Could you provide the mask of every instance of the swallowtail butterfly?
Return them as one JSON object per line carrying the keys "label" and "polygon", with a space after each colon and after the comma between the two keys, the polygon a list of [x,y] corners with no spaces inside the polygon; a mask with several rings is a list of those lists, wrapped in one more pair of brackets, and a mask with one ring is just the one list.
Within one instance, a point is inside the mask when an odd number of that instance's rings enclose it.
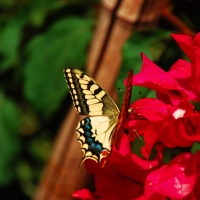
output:
{"label": "swallowtail butterfly", "polygon": [[81,120],[78,125],[76,131],[78,135],[78,140],[81,144],[81,148],[84,153],[81,163],[87,159],[91,159],[99,163],[103,157],[105,157],[110,153],[112,144],[118,149],[122,136],[124,132],[122,131],[123,125],[128,116],[128,110],[130,102],[131,93],[132,87],[132,79],[133,73],[131,70],[128,75],[127,84],[121,111],[120,111],[118,107],[112,98],[108,95],[106,91],[99,86],[93,79],[83,72],[76,69],[68,68],[64,69],[64,73],[74,105],[78,113],[82,115],[86,115],[87,117]]}

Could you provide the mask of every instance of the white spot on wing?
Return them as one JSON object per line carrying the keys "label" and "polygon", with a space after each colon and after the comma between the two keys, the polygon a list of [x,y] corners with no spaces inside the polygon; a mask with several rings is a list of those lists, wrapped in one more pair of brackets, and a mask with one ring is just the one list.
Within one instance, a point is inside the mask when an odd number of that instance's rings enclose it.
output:
{"label": "white spot on wing", "polygon": [[102,99],[102,98],[105,94],[106,93],[102,90],[97,96],[98,99]]}
{"label": "white spot on wing", "polygon": [[80,136],[79,139],[80,140],[84,143],[85,141],[85,137],[84,136]]}
{"label": "white spot on wing", "polygon": [[87,103],[88,105],[95,104],[99,103],[99,100],[97,99],[91,99],[87,100]]}
{"label": "white spot on wing", "polygon": [[72,85],[71,83],[71,88],[75,89],[73,88],[75,88],[73,83]]}
{"label": "white spot on wing", "polygon": [[94,84],[90,87],[91,92],[94,93],[96,89],[100,88],[99,87],[98,85]]}
{"label": "white spot on wing", "polygon": [[88,81],[81,79],[79,81],[80,84],[88,84]]}
{"label": "white spot on wing", "polygon": [[71,78],[69,78],[69,82],[72,83],[73,83],[73,79]]}
{"label": "white spot on wing", "polygon": [[94,104],[89,106],[89,108],[90,112],[101,111],[102,114],[103,103],[97,103],[99,104]]}
{"label": "white spot on wing", "polygon": [[92,156],[92,152],[91,151],[87,151],[85,155],[87,157],[91,157]]}
{"label": "white spot on wing", "polygon": [[81,91],[85,94],[92,94],[91,91],[87,90],[86,90]]}
{"label": "white spot on wing", "polygon": [[92,79],[86,75],[84,75],[84,79],[88,81],[91,81]]}
{"label": "white spot on wing", "polygon": [[94,99],[94,95],[85,95],[85,98],[88,99]]}
{"label": "white spot on wing", "polygon": [[88,86],[86,85],[81,85],[81,87],[83,90],[87,90],[88,88]]}

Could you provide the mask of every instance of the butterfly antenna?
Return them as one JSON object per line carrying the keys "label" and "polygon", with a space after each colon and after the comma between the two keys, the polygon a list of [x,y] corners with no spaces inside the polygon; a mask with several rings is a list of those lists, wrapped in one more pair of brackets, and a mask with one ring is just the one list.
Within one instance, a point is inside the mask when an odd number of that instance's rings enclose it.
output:
{"label": "butterfly antenna", "polygon": [[133,142],[136,137],[136,136],[142,141],[145,143],[144,141],[139,135],[136,130],[133,130],[133,131],[129,129],[125,129],[124,131],[127,136],[128,136],[129,140]]}
{"label": "butterfly antenna", "polygon": [[137,100],[137,98],[138,100],[141,94],[141,92],[138,92],[138,95],[136,97],[133,101],[133,102]]}
{"label": "butterfly antenna", "polygon": [[133,130],[133,132],[137,135],[139,139],[145,143],[144,141],[139,135],[136,130]]}
{"label": "butterfly antenna", "polygon": [[123,90],[120,88],[118,88],[118,91],[122,92]]}

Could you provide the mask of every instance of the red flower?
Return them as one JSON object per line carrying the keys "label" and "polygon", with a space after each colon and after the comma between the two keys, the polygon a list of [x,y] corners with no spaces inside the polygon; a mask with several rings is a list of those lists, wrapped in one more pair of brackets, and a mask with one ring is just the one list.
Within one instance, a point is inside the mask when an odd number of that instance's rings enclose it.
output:
{"label": "red flower", "polygon": [[200,152],[197,152],[196,156],[190,153],[185,153],[181,154],[176,157],[167,165],[162,166],[161,168],[150,173],[149,174],[146,180],[145,189],[145,195],[146,199],[149,199],[149,196],[153,195],[157,193],[166,197],[168,197],[172,200],[173,199],[182,199],[187,200],[196,199],[199,199],[195,197],[199,196],[199,192],[195,193],[196,188],[200,189],[200,185],[195,182],[198,180],[200,169],[198,164],[200,156]]}
{"label": "red flower", "polygon": [[187,97],[186,100],[195,100],[197,97],[195,93],[194,93],[192,88],[190,84],[191,80],[191,64],[183,60],[179,59],[170,69],[170,71],[166,72],[169,76],[173,78],[178,83],[180,88],[187,93]]}
{"label": "red flower", "polygon": [[194,40],[191,36],[174,34],[171,35],[179,45],[189,58],[191,61],[191,76],[190,83],[198,98],[195,100],[198,101],[200,100],[200,33],[198,33],[194,38]]}
{"label": "red flower", "polygon": [[[180,101],[184,100],[182,99],[188,100],[196,98],[195,94],[191,91],[191,88],[188,88],[188,79],[190,76],[190,66],[187,65],[189,64],[181,61],[181,60],[177,62],[174,66],[172,66],[171,72],[165,72],[143,54],[141,54],[143,63],[142,64],[141,71],[137,74],[133,76],[133,79],[132,84],[135,86],[142,86],[156,91],[159,99],[166,103],[171,103],[174,105],[178,105]],[[164,95],[164,98],[160,95]],[[126,85],[126,81],[125,79],[125,83]]]}
{"label": "red flower", "polygon": [[74,193],[73,196],[82,199],[99,199],[108,200],[112,199],[117,200],[127,200],[136,199],[143,195],[144,190],[144,186],[147,175],[152,171],[158,168],[161,164],[162,154],[161,152],[163,148],[160,149],[156,158],[151,161],[147,161],[140,158],[136,155],[131,153],[130,144],[128,139],[126,135],[124,135],[120,147],[119,151],[113,149],[108,159],[108,161],[104,168],[102,169],[100,164],[98,164],[91,160],[87,160],[85,163],[87,171],[95,175],[95,181],[96,193],[91,193],[87,190],[81,190]]}
{"label": "red flower", "polygon": [[[159,100],[151,98],[145,98],[137,101],[133,103],[130,107],[132,108],[133,112],[131,119],[127,124],[129,129],[133,129],[139,134],[144,134],[145,146],[141,150],[144,156],[148,158],[151,152],[152,147],[158,142],[161,141],[166,147],[172,148],[177,146],[182,147],[187,147],[192,145],[196,141],[200,142],[200,123],[199,125],[200,117],[200,113],[194,111],[193,107],[190,103],[186,101],[182,101],[179,106],[175,106],[163,103]],[[138,114],[144,117],[147,120],[135,120],[135,118]]]}
{"label": "red flower", "polygon": [[157,155],[155,159],[151,161],[146,161],[131,153],[128,138],[124,135],[119,152],[114,149],[109,158],[105,168],[100,168],[100,165],[91,160],[86,160],[86,168],[90,174],[91,173],[95,175],[95,182],[96,192],[91,192],[87,189],[83,189],[73,193],[73,197],[81,199],[100,200],[111,200],[109,199],[118,200],[167,200],[168,196],[170,200],[181,199],[187,200],[194,199],[200,194],[197,191],[200,185],[197,183],[200,172],[200,152],[198,152],[194,155],[190,153],[183,153],[176,157],[167,165],[162,165],[162,157],[163,147],[158,145],[157,151]]}
{"label": "red flower", "polygon": [[[185,35],[171,34],[171,35],[184,51],[191,61],[191,63],[180,59],[172,66],[169,72],[164,71],[151,61],[143,54],[141,54],[143,61],[141,71],[133,77],[133,85],[137,85],[146,87],[151,89],[157,91],[158,98],[164,100],[166,103],[166,95],[168,99],[169,98],[172,104],[177,105],[179,101],[179,97],[182,96],[186,100],[200,101],[200,32],[194,39],[190,36]],[[164,95],[164,99],[161,95],[160,94]]]}

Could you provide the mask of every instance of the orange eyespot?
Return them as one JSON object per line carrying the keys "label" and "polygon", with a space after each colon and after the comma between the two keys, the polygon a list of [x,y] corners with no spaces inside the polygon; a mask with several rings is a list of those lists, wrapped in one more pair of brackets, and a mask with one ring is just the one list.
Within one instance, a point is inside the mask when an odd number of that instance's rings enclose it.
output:
{"label": "orange eyespot", "polygon": [[110,152],[106,149],[104,149],[101,153],[103,156],[107,156]]}

